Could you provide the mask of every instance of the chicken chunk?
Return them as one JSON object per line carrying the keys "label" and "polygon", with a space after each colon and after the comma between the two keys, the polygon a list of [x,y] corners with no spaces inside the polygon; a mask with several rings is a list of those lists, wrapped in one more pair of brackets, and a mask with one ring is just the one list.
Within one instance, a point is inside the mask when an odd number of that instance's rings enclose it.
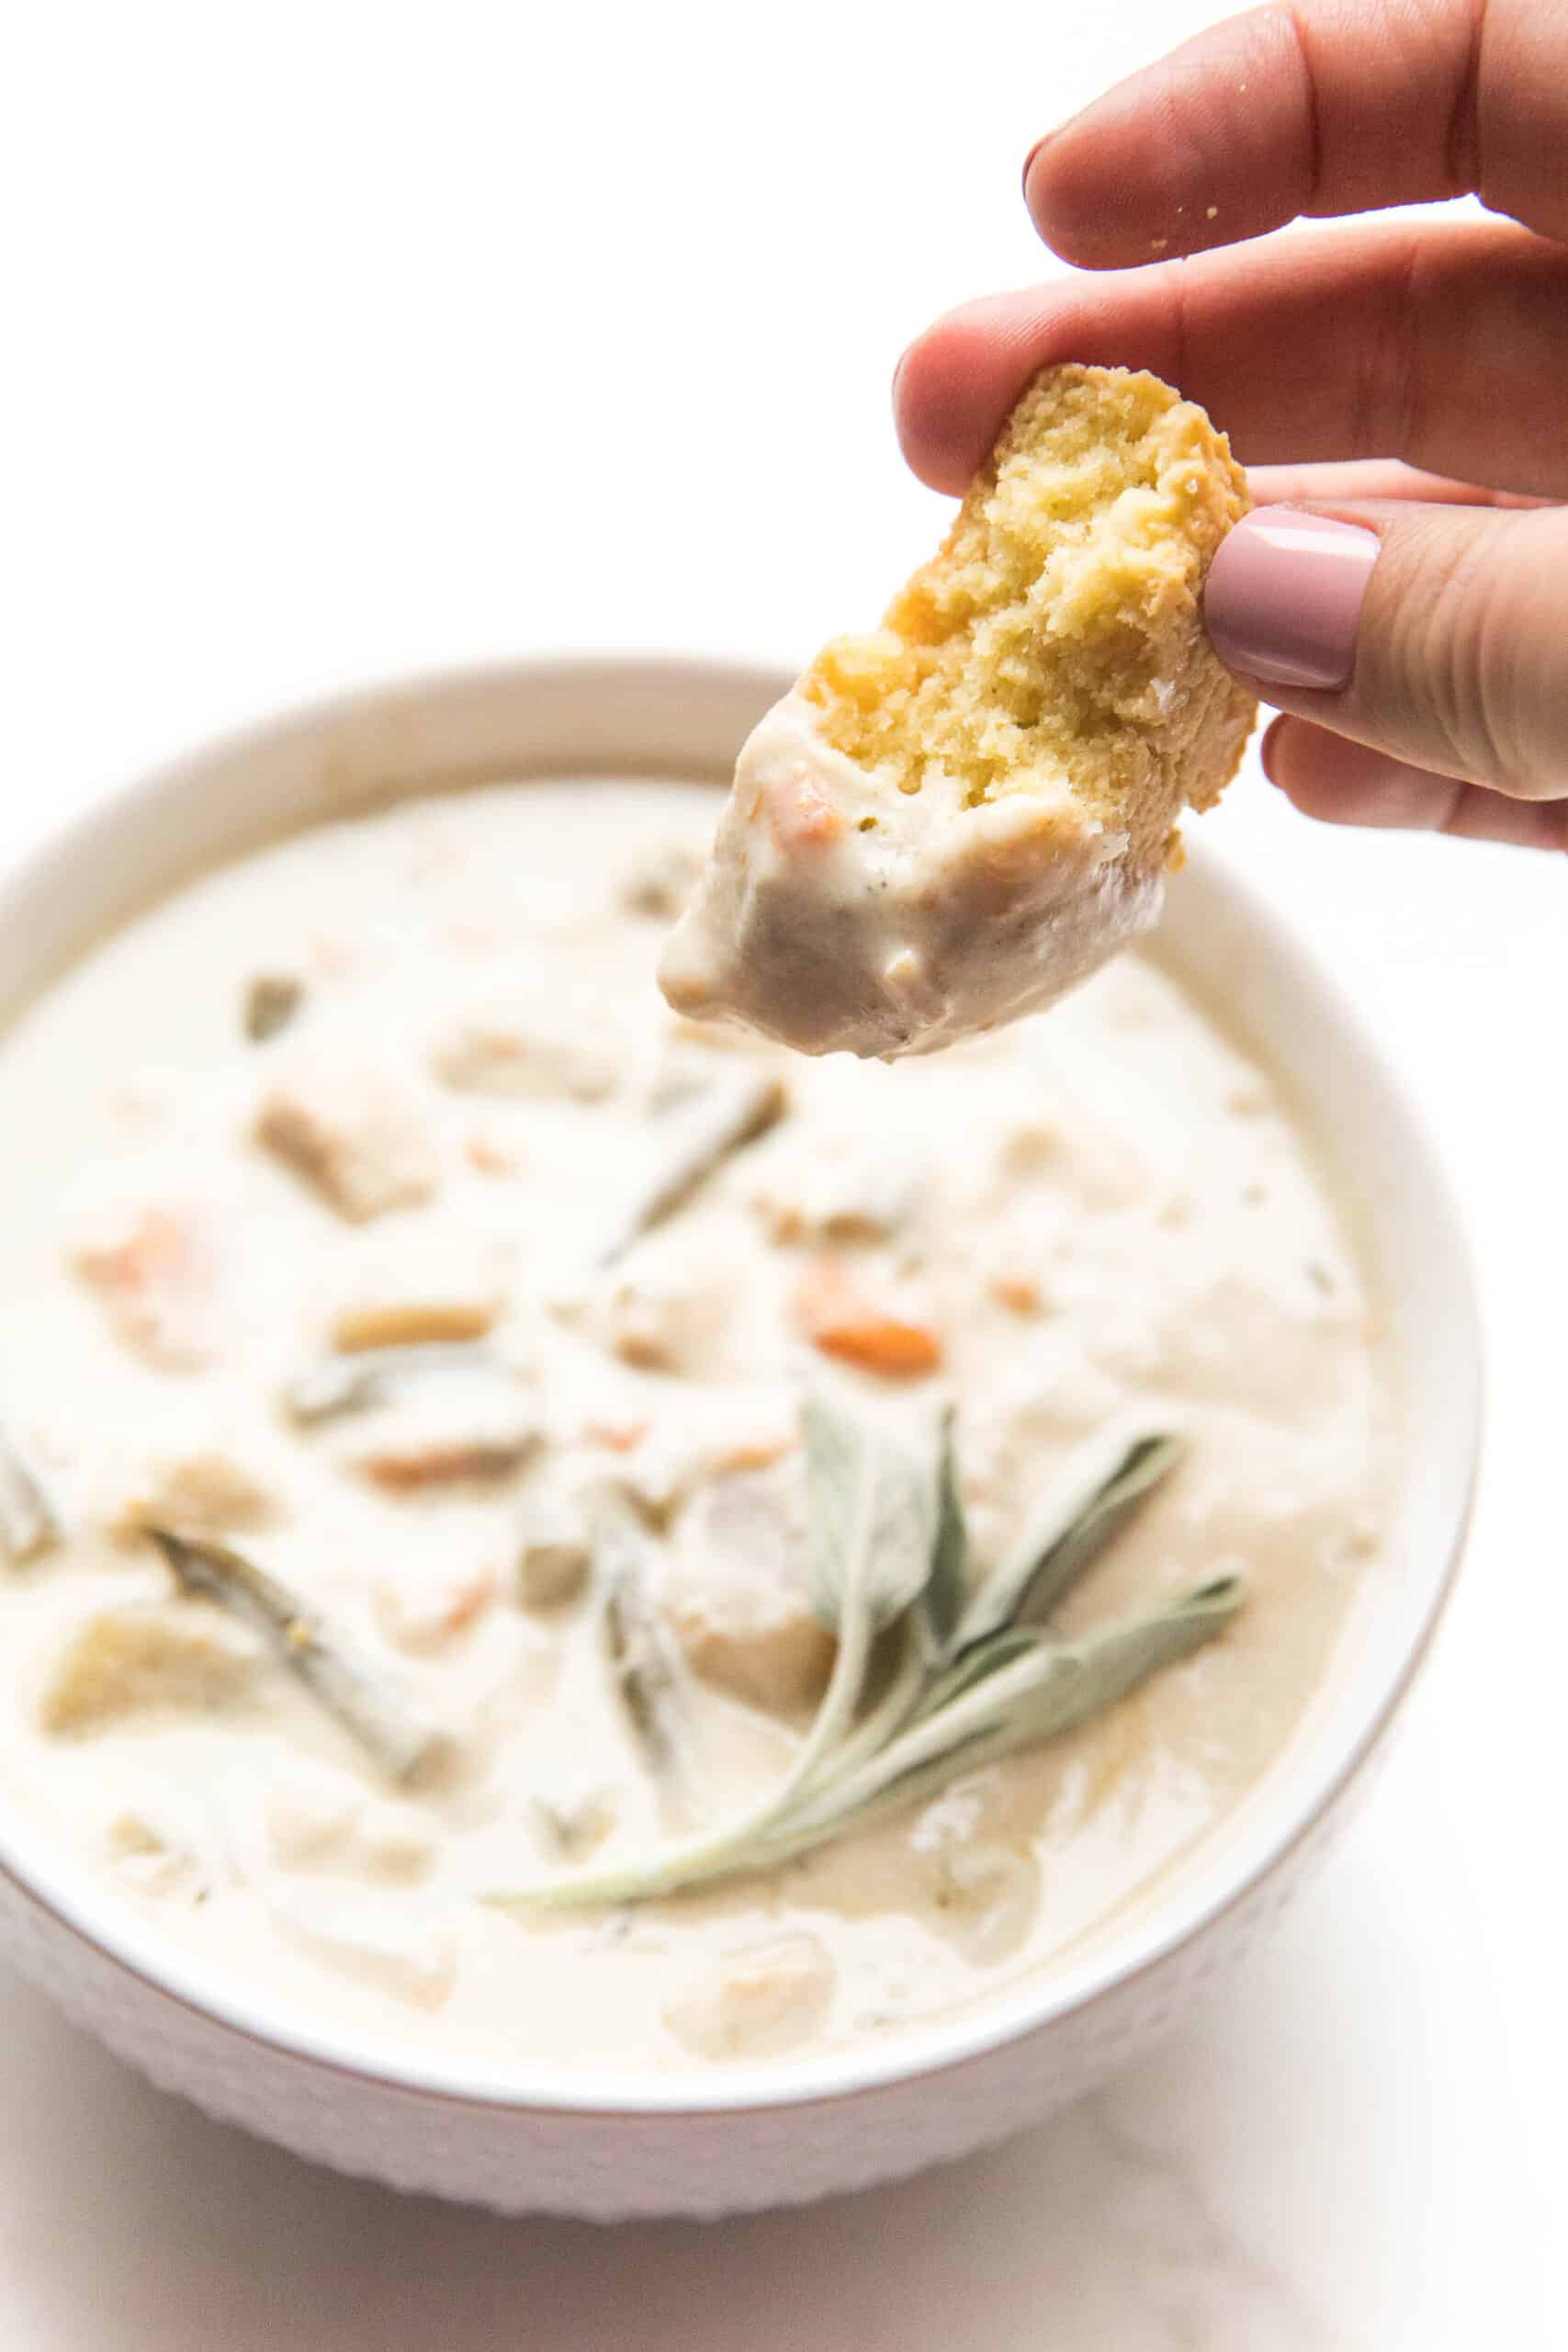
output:
{"label": "chicken chunk", "polygon": [[835,1968],[826,1950],[816,1936],[796,1932],[732,1952],[720,1961],[687,1992],[671,2000],[663,2013],[667,2029],[689,2053],[718,2063],[779,2054],[810,2038],[826,2024],[835,1992]]}
{"label": "chicken chunk", "polygon": [[810,1604],[806,1527],[799,1479],[780,1468],[729,1476],[701,1489],[680,1521],[663,1600],[671,1627],[695,1673],[749,1703],[773,1712],[794,1713],[819,1699],[831,1668],[835,1641]]}
{"label": "chicken chunk", "polygon": [[596,1277],[582,1319],[584,1330],[622,1362],[640,1370],[717,1379],[739,1368],[740,1310],[744,1307],[747,1263],[734,1248],[722,1248],[711,1229],[677,1227],[644,1238],[623,1261]]}
{"label": "chicken chunk", "polygon": [[143,1894],[172,1900],[203,1901],[225,1871],[215,1823],[200,1804],[174,1792],[152,1798],[139,1798],[116,1814],[107,1826],[104,1842],[118,1882]]}
{"label": "chicken chunk", "polygon": [[601,1844],[615,1825],[619,1808],[614,1787],[583,1772],[558,1771],[546,1784],[533,1791],[529,1799],[532,1819],[542,1846],[553,1860],[578,1861]]}
{"label": "chicken chunk", "polygon": [[537,1450],[544,1437],[538,1399],[531,1383],[513,1377],[503,1370],[481,1364],[426,1378],[366,1424],[350,1422],[346,1458],[360,1474],[389,1494],[407,1495],[463,1484],[496,1482],[513,1476]]}
{"label": "chicken chunk", "polygon": [[280,1485],[267,1480],[222,1441],[197,1441],[186,1446],[150,1448],[129,1468],[109,1475],[100,1494],[96,1513],[107,1532],[118,1543],[139,1543],[150,1527],[168,1527],[188,1535],[219,1537],[271,1524],[284,1514]]}
{"label": "chicken chunk", "polygon": [[338,1351],[355,1353],[382,1348],[476,1340],[486,1337],[495,1327],[503,1304],[502,1273],[495,1247],[462,1229],[417,1227],[411,1231],[385,1229],[365,1237],[367,1245],[341,1273],[329,1313],[331,1344]]}
{"label": "chicken chunk", "polygon": [[530,1610],[555,1609],[576,1598],[585,1585],[592,1563],[593,1546],[591,1516],[585,1496],[560,1478],[536,1477],[525,1491],[521,1513],[516,1577],[518,1600]]}
{"label": "chicken chunk", "polygon": [[456,1982],[457,1959],[455,1937],[439,1916],[412,1907],[407,1895],[382,1894],[335,1885],[276,1890],[268,1905],[275,1922],[285,1934],[340,1974],[379,1993],[427,2010],[441,2007]]}
{"label": "chicken chunk", "polygon": [[98,1299],[117,1336],[143,1361],[162,1371],[194,1371],[212,1363],[219,1351],[219,1250],[216,1222],[209,1210],[191,1201],[130,1200],[106,1207],[85,1224],[71,1250],[71,1263]]}
{"label": "chicken chunk", "polygon": [[909,1216],[916,1193],[917,1171],[906,1159],[892,1158],[886,1148],[842,1137],[826,1148],[815,1136],[806,1150],[791,1136],[787,1146],[768,1158],[750,1197],[752,1207],[772,1241],[843,1245],[876,1245],[891,1240]]}
{"label": "chicken chunk", "polygon": [[479,1004],[458,1017],[436,1037],[429,1055],[429,1069],[445,1086],[459,1092],[597,1102],[614,1091],[622,1077],[622,1054],[615,1033],[603,1019],[539,987]]}
{"label": "chicken chunk", "polygon": [[172,1706],[211,1711],[232,1703],[248,1690],[264,1659],[263,1646],[256,1635],[212,1610],[186,1602],[151,1602],[102,1610],[86,1622],[56,1661],[41,1698],[39,1715],[44,1730],[56,1734],[87,1734],[133,1714]]}
{"label": "chicken chunk", "polygon": [[299,1059],[265,1092],[254,1123],[255,1138],[310,1185],[346,1220],[361,1224],[395,1209],[422,1204],[436,1193],[440,1171],[434,1135],[417,1093],[393,1075],[349,1050],[321,1049]]}
{"label": "chicken chunk", "polygon": [[680,1411],[654,1418],[594,1419],[584,1427],[585,1462],[628,1494],[647,1518],[660,1525],[668,1522],[680,1506],[709,1482],[740,1472],[764,1468],[786,1456],[798,1441],[798,1400],[792,1390],[728,1392],[717,1388],[691,1394]]}
{"label": "chicken chunk", "polygon": [[347,1775],[323,1766],[296,1762],[270,1779],[263,1803],[263,1825],[267,1858],[273,1866],[287,1870],[338,1870],[376,1882],[404,1883],[424,1873],[434,1858],[435,1834],[431,1817],[416,1805],[401,1801],[371,1797]]}
{"label": "chicken chunk", "polygon": [[1039,1914],[1043,1893],[1043,1874],[1037,1859],[993,1840],[943,1846],[931,1858],[929,1881],[930,1923],[935,1932],[976,1967],[995,1965],[1013,1957],[1024,1945]]}

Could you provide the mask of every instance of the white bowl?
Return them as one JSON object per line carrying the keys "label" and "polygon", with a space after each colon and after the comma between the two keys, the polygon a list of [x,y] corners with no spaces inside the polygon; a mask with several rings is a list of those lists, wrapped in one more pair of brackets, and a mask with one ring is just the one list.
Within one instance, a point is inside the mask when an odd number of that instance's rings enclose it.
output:
{"label": "white bowl", "polygon": [[[1282,1075],[1330,1159],[1393,1316],[1392,1357],[1408,1439],[1389,1554],[1327,1686],[1285,1759],[1156,1903],[1093,1956],[1051,1970],[963,2018],[781,2068],[739,2069],[682,2081],[487,2074],[403,2056],[394,2045],[288,2012],[163,1941],[21,1812],[0,1815],[0,1945],[73,2017],[165,2086],[308,2155],[399,2185],[513,2211],[549,2210],[602,2218],[759,2208],[885,2180],[1000,2138],[1083,2095],[1153,2040],[1202,1984],[1236,1963],[1343,1822],[1427,1642],[1455,1565],[1467,1513],[1478,1434],[1480,1348],[1465,1251],[1440,1170],[1397,1090],[1311,961],[1200,842],[1171,898],[1164,935],[1170,963]],[[602,659],[520,664],[373,690],[247,732],[130,788],[38,854],[0,888],[0,1025],[100,936],[209,865],[299,825],[435,786],[517,775],[592,772],[727,778],[739,741],[786,681],[766,673],[688,661]]]}

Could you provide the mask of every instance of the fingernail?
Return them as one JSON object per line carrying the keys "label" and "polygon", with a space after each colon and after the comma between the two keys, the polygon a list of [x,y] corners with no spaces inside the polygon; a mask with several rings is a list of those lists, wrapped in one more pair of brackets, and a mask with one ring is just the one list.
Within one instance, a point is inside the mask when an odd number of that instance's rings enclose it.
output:
{"label": "fingernail", "polygon": [[1026,156],[1021,175],[1021,188],[1026,207],[1029,202],[1029,182],[1032,170],[1036,159],[1057,134],[1055,130],[1051,130],[1038,139]]}
{"label": "fingernail", "polygon": [[1273,684],[1335,690],[1348,684],[1353,673],[1359,611],[1381,544],[1374,531],[1290,508],[1273,507],[1252,513],[1230,532],[1212,561],[1204,594],[1204,619],[1213,649],[1226,667]]}

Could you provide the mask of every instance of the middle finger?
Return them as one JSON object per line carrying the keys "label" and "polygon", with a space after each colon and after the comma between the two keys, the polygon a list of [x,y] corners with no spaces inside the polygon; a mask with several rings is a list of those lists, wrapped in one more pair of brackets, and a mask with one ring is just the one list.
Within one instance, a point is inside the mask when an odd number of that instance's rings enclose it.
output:
{"label": "middle finger", "polygon": [[958,492],[983,459],[1015,398],[1040,366],[1067,359],[1149,368],[1209,409],[1252,465],[1387,457],[1496,489],[1551,499],[1568,492],[1568,252],[1507,224],[1389,225],[1280,235],[1184,262],[1059,282],[970,304],[936,323],[904,355],[896,389],[900,434],[911,465],[933,487]]}

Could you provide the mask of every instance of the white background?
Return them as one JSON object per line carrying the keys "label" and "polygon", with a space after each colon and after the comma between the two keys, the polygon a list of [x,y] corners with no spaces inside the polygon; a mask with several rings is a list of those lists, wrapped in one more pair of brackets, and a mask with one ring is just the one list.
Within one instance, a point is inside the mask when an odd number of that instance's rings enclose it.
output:
{"label": "white background", "polygon": [[[562,644],[697,647],[787,659],[874,615],[943,512],[900,469],[886,387],[901,343],[951,300],[1046,271],[1017,194],[1026,146],[1102,83],[1219,12],[1188,5],[576,6],[296,0],[50,4],[7,17],[0,74],[6,359],[0,388],[0,858],[164,753],[317,690],[406,668]],[[950,2174],[800,2216],[617,2231],[492,2220],[342,2182],[200,2120],[124,2073],[7,1977],[0,1985],[0,2340],[17,2352],[476,2352],[492,2346],[1043,2346],[1057,2352],[1286,2352],[1547,2346],[1545,2213],[1562,2184],[1558,2118],[1568,2085],[1558,1926],[1568,1645],[1562,1338],[1568,1289],[1560,1019],[1567,967],[1561,864],[1509,852],[1314,830],[1249,773],[1209,825],[1336,963],[1438,1129],[1472,1222],[1491,1338],[1490,1451],[1469,1569],[1392,1769],[1359,1828],[1240,1991],[1194,2017],[1164,2055],[1058,2126]]]}

